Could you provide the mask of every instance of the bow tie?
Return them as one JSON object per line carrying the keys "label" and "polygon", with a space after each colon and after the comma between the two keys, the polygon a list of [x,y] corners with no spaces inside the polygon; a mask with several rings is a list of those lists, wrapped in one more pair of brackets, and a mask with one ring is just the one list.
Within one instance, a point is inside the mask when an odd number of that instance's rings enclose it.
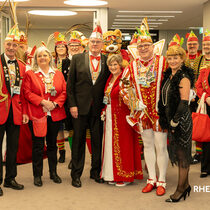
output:
{"label": "bow tie", "polygon": [[96,56],[90,55],[91,60],[96,59],[98,61],[100,61],[100,56]]}
{"label": "bow tie", "polygon": [[16,62],[16,60],[8,60],[8,64],[15,64]]}

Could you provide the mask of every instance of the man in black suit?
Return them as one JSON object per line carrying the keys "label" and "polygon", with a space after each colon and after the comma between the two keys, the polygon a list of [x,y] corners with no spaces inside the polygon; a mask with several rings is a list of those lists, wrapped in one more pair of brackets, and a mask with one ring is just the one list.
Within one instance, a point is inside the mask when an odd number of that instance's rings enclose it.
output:
{"label": "man in black suit", "polygon": [[101,112],[103,105],[104,88],[109,75],[109,71],[106,62],[106,57],[100,53],[103,46],[101,29],[98,25],[91,35],[89,41],[89,52],[75,55],[72,58],[70,70],[67,85],[67,90],[68,100],[70,108],[70,112],[73,118],[73,125],[74,131],[72,147],[72,172],[71,170],[72,184],[75,187],[81,187],[81,183],[80,179],[84,167],[85,157],[85,145],[86,129],[89,124],[91,136],[92,159],[90,177],[99,183],[103,183],[103,179],[100,179],[101,161],[102,137],[103,130],[102,127],[102,122],[100,118]]}

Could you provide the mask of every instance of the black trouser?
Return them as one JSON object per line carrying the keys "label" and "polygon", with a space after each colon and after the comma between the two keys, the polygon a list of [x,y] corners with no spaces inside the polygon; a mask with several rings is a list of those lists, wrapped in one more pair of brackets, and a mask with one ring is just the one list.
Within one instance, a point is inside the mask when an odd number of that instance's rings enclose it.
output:
{"label": "black trouser", "polygon": [[73,124],[74,132],[72,146],[72,165],[71,176],[73,179],[82,177],[81,176],[84,168],[85,158],[86,133],[86,130],[89,125],[91,137],[91,144],[92,156],[91,169],[90,174],[95,177],[99,176],[101,168],[101,160],[102,138],[102,122],[100,118],[100,116],[91,116],[91,112],[87,115],[79,115],[77,119],[73,119]]}
{"label": "black trouser", "polygon": [[[47,133],[46,137],[47,149],[47,154],[50,174],[52,173],[56,173],[57,161],[57,137],[60,126],[60,121],[53,122],[51,117],[47,117]],[[45,137],[38,137],[34,136],[32,123],[30,120],[29,125],[29,127],[31,131],[32,135],[32,140],[33,144],[32,149],[32,156],[33,176],[35,177],[41,177],[43,173],[43,161],[44,147],[44,143]]]}
{"label": "black trouser", "polygon": [[2,125],[0,125],[0,184],[2,184],[3,178],[3,172],[2,153],[2,144],[5,131],[7,136],[6,139],[6,170],[5,181],[8,182],[12,179],[14,179],[17,175],[17,171],[16,160],[18,148],[18,143],[19,137],[20,127],[19,125],[15,125],[13,121],[13,115],[12,104],[11,104],[7,121]]}

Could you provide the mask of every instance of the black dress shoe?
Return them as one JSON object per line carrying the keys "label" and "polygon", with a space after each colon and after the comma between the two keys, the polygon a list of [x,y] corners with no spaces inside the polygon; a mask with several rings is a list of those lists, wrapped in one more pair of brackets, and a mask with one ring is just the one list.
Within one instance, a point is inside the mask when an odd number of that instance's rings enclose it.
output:
{"label": "black dress shoe", "polygon": [[200,178],[204,178],[208,176],[208,173],[206,172],[201,172],[200,177]]}
{"label": "black dress shoe", "polygon": [[65,155],[66,151],[64,150],[60,150],[59,152],[60,156],[58,160],[59,163],[64,163],[65,161]]}
{"label": "black dress shoe", "polygon": [[55,173],[51,173],[50,175],[50,179],[54,180],[53,181],[53,182],[58,183],[62,183],[62,181],[60,177]]}
{"label": "black dress shoe", "polygon": [[3,192],[0,186],[0,196],[3,196]]}
{"label": "black dress shoe", "polygon": [[79,178],[75,178],[77,179],[72,179],[72,186],[77,187],[77,188],[81,187],[81,182]]}
{"label": "black dress shoe", "polygon": [[34,177],[34,185],[40,187],[43,185],[41,178],[42,177]]}
{"label": "black dress shoe", "polygon": [[4,183],[4,187],[11,188],[16,190],[20,190],[24,189],[24,185],[18,184],[15,179],[12,179],[12,180],[8,182],[9,181],[5,181]]}
{"label": "black dress shoe", "polygon": [[95,182],[100,183],[104,183],[104,179],[102,178],[101,180],[100,176],[98,176],[90,175],[90,178],[95,180]]}

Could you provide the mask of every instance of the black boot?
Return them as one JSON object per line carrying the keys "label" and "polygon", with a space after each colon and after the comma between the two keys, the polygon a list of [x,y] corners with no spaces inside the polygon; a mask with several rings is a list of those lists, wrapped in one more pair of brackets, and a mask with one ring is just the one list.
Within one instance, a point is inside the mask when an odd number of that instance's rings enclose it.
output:
{"label": "black boot", "polygon": [[63,150],[61,150],[59,151],[60,155],[58,162],[60,163],[64,163],[65,161],[65,152],[67,151]]}

